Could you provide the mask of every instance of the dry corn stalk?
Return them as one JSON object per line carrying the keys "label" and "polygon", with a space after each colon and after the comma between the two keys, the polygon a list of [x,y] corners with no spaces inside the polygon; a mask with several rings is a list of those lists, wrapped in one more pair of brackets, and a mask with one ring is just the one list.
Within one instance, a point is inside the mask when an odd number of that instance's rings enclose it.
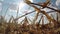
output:
{"label": "dry corn stalk", "polygon": [[48,7],[46,6],[50,4],[50,0],[46,0],[46,2],[42,3],[42,6],[43,8]]}
{"label": "dry corn stalk", "polygon": [[[48,18],[49,21],[52,21],[53,23],[55,23],[55,24],[58,23],[57,21],[51,18],[45,11],[41,11],[40,9],[33,5],[30,5],[31,6],[39,13],[43,13]],[[29,4],[28,4],[29,5]]]}

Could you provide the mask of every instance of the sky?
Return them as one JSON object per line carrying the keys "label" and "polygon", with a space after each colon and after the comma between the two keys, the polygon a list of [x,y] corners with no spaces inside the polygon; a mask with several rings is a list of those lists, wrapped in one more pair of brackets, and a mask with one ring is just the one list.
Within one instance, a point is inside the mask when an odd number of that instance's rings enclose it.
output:
{"label": "sky", "polygon": [[[18,17],[23,15],[34,10],[35,9],[31,7],[25,3],[24,2],[23,0],[0,0],[0,17],[1,15],[4,16],[4,14],[7,20],[10,19],[11,16],[14,16],[16,19],[17,10],[19,12],[18,15]],[[60,9],[60,0],[51,0],[51,4],[50,7],[56,8],[56,7]],[[36,3],[41,2],[45,2],[47,0],[30,0],[31,2]],[[27,15],[28,18],[33,19],[36,13],[35,11],[34,13]],[[52,11],[49,9],[43,9],[46,11]],[[25,18],[23,17],[19,19],[21,20],[19,21],[21,21]],[[18,9],[19,7],[19,11]]]}

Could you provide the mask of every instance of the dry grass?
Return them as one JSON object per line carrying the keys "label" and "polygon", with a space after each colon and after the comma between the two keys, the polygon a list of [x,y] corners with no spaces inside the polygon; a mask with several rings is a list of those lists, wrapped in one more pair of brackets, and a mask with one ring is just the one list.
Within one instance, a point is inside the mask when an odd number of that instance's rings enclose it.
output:
{"label": "dry grass", "polygon": [[[13,21],[11,22],[10,23],[11,19],[10,20],[7,24],[6,19],[5,21],[3,17],[2,22],[1,24],[0,22],[0,34],[60,34],[60,23],[56,26],[50,25],[52,24],[47,24],[43,25],[36,23],[38,24],[31,24],[27,25],[21,24],[23,25],[19,24],[15,23],[17,22],[14,23]],[[1,19],[0,18],[0,20],[1,20]],[[51,27],[52,26],[54,27]]]}

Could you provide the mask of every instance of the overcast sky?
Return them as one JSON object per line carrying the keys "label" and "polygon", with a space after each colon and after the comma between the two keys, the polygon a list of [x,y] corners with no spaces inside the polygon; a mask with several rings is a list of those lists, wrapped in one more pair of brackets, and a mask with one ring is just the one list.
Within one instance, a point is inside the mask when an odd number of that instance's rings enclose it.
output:
{"label": "overcast sky", "polygon": [[[8,19],[12,16],[16,17],[17,12],[16,14],[18,8],[19,6],[19,11],[18,9],[19,13],[18,16],[21,16],[26,13],[30,12],[34,10],[35,9],[29,6],[25,3],[24,4],[23,0],[0,0],[0,15],[3,15],[4,16],[6,12],[6,18],[8,18]],[[55,7],[54,8],[58,7],[60,10],[60,0],[51,0],[51,7]],[[41,2],[45,2],[47,0],[43,1],[45,0],[32,0],[30,1],[36,3]],[[32,17],[33,19],[35,15],[35,11],[34,13],[28,15],[27,17],[32,19]],[[48,9],[43,9],[46,11],[51,11]],[[21,20],[25,18],[24,17],[22,18],[21,19]],[[28,9],[29,8],[31,9]]]}

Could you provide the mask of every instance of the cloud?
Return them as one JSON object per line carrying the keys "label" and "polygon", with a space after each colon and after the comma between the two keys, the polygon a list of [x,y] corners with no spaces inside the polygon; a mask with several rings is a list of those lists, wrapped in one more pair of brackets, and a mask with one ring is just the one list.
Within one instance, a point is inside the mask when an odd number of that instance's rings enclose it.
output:
{"label": "cloud", "polygon": [[18,9],[18,5],[14,4],[10,4],[10,7],[8,7],[12,10],[17,10]]}
{"label": "cloud", "polygon": [[28,0],[32,2],[34,1],[32,0]]}
{"label": "cloud", "polygon": [[24,8],[26,4],[25,4],[23,1],[19,3],[19,10],[23,9],[23,6]]}
{"label": "cloud", "polygon": [[0,3],[1,6],[3,4],[1,3]]}
{"label": "cloud", "polygon": [[0,1],[4,1],[5,0],[0,0]]}
{"label": "cloud", "polygon": [[[21,3],[10,3],[9,11],[16,11],[17,13],[17,9],[21,15],[22,14],[24,13],[22,11],[21,13],[21,9],[25,6],[25,3],[23,2],[19,2]],[[18,8],[19,8],[19,9],[18,10]]]}
{"label": "cloud", "polygon": [[16,3],[10,3],[9,6],[8,10],[11,12],[17,12],[18,10],[18,4]]}
{"label": "cloud", "polygon": [[2,9],[2,3],[0,3],[0,12]]}
{"label": "cloud", "polygon": [[56,3],[55,3],[58,9],[60,9],[60,0],[56,0]]}
{"label": "cloud", "polygon": [[33,11],[34,10],[26,10],[21,13],[24,13],[25,14]]}
{"label": "cloud", "polygon": [[60,4],[60,0],[56,0],[56,5],[59,6]]}
{"label": "cloud", "polygon": [[9,11],[12,12],[17,12],[17,10],[13,10],[9,8]]}

